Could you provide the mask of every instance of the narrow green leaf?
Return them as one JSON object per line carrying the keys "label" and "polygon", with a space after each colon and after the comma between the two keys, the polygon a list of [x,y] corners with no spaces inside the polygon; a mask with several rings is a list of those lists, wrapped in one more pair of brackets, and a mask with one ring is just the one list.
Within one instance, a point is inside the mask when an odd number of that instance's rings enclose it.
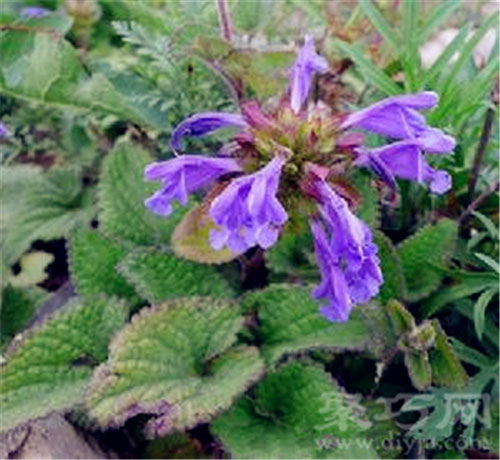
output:
{"label": "narrow green leaf", "polygon": [[493,298],[498,292],[498,288],[493,288],[485,291],[480,295],[474,306],[474,326],[477,335],[480,341],[484,332],[485,316],[487,308]]}
{"label": "narrow green leaf", "polygon": [[451,337],[450,341],[457,356],[460,360],[466,363],[471,364],[475,366],[480,369],[482,368],[489,367],[491,364],[492,360],[477,350],[466,345],[462,342],[455,338]]}
{"label": "narrow green leaf", "polygon": [[493,14],[485,21],[484,21],[474,34],[468,40],[464,47],[463,47],[459,57],[450,70],[449,75],[445,80],[440,89],[440,93],[447,93],[450,89],[452,84],[459,74],[468,60],[470,59],[475,49],[483,37],[490,28],[494,27],[498,20],[498,14]]}
{"label": "narrow green leaf", "polygon": [[461,0],[446,0],[435,4],[436,5],[430,14],[426,19],[425,24],[418,37],[420,43],[424,43],[443,22],[462,4]]}
{"label": "narrow green leaf", "polygon": [[129,254],[119,266],[119,270],[136,289],[139,295],[154,304],[164,300],[193,295],[205,295],[225,298],[233,296],[233,291],[228,283],[216,267],[183,260],[176,257],[174,255],[153,250],[137,249]]}
{"label": "narrow green leaf", "polygon": [[463,26],[454,38],[446,47],[439,57],[425,73],[422,79],[421,87],[424,88],[437,77],[443,74],[445,68],[453,57],[461,48],[467,36],[469,29],[467,26]]}
{"label": "narrow green leaf", "polygon": [[91,373],[91,366],[105,360],[108,342],[113,334],[125,322],[128,310],[123,303],[105,298],[92,298],[81,302],[77,300],[40,326],[26,333],[24,338],[7,357],[7,362],[0,370],[0,430],[7,430],[23,422],[46,415],[51,412],[67,410],[83,400],[85,385]]}
{"label": "narrow green leaf", "polygon": [[311,298],[309,289],[287,284],[273,285],[263,290],[250,292],[243,300],[243,308],[247,311],[255,310],[258,316],[260,327],[258,331],[259,338],[262,348],[262,352],[269,364],[274,364],[284,355],[312,349],[362,349],[368,346],[369,342],[377,340],[376,333],[370,329],[363,319],[361,308],[354,311],[348,321],[344,323],[333,323],[326,320],[319,312],[319,303]]}
{"label": "narrow green leaf", "polygon": [[388,96],[397,95],[401,93],[402,89],[371,61],[364,56],[363,52],[359,46],[346,43],[336,39],[334,43],[341,51],[352,59],[359,68],[360,73],[367,84],[377,88]]}
{"label": "narrow green leaf", "polygon": [[458,300],[472,295],[482,291],[488,288],[493,288],[498,286],[498,277],[491,273],[470,273],[465,272],[460,274],[459,278],[457,283],[449,286],[445,289],[438,291],[430,297],[422,304],[421,309],[422,314],[426,317],[430,317],[447,305]]}
{"label": "narrow green leaf", "polygon": [[372,0],[364,0],[357,3],[366,16],[372,23],[377,31],[392,48],[395,53],[399,55],[401,51],[400,40],[396,32],[386,20]]}
{"label": "narrow green leaf", "polygon": [[491,257],[485,254],[479,253],[477,252],[473,254],[485,264],[497,273],[500,274],[500,266],[499,262],[495,260]]}
{"label": "narrow green leaf", "polygon": [[416,90],[416,74],[418,70],[418,66],[420,57],[418,49],[418,42],[419,32],[418,27],[419,1],[413,0],[404,0],[402,3],[402,8],[403,16],[402,20],[403,50],[403,58],[402,62],[405,69],[405,76],[406,74],[405,85],[407,91],[412,92]]}
{"label": "narrow green leaf", "polygon": [[129,418],[139,414],[150,414],[155,416],[146,425],[146,433],[149,437],[160,436],[208,422],[214,416],[229,407],[234,399],[262,375],[264,367],[255,347],[230,347],[236,342],[236,336],[244,322],[236,305],[220,300],[194,297],[162,304],[156,307],[141,310],[115,338],[110,346],[108,361],[95,371],[89,390],[88,405],[91,415],[104,427],[112,426],[119,427]]}

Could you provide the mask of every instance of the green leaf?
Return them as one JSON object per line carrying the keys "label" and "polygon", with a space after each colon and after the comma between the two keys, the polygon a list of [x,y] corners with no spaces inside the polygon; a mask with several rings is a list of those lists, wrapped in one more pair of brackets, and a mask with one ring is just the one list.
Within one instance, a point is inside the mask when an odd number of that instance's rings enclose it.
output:
{"label": "green leaf", "polygon": [[446,0],[437,4],[426,19],[425,24],[418,38],[420,43],[424,43],[437,28],[462,4],[461,0]]}
{"label": "green leaf", "polygon": [[0,430],[6,430],[31,419],[43,416],[51,412],[67,410],[83,400],[84,387],[91,373],[91,365],[105,360],[108,342],[116,330],[124,324],[127,314],[127,309],[123,303],[105,298],[93,298],[83,301],[76,301],[37,328],[30,330],[22,341],[7,357],[7,361],[0,371],[0,407],[2,414],[0,421]]}
{"label": "green leaf", "polygon": [[425,351],[406,351],[404,354],[404,360],[411,380],[415,388],[422,391],[429,387],[431,383],[432,377],[431,367],[429,362],[428,353]]}
{"label": "green leaf", "polygon": [[365,0],[358,3],[359,6],[368,19],[371,21],[377,31],[383,38],[393,49],[393,50],[398,56],[401,52],[400,39],[397,33],[390,25],[376,6],[372,0]]}
{"label": "green leaf", "polygon": [[498,294],[498,287],[486,290],[479,297],[476,302],[474,306],[474,325],[477,336],[481,341],[484,331],[486,310],[491,301],[496,294]]}
{"label": "green leaf", "polygon": [[492,273],[484,272],[460,272],[458,282],[442,290],[438,291],[428,298],[421,306],[421,311],[426,318],[433,315],[445,306],[462,298],[467,297],[489,288],[494,288],[498,286],[498,276]]}
{"label": "green leaf", "polygon": [[425,88],[428,82],[432,82],[435,78],[441,76],[445,68],[451,60],[461,48],[466,38],[469,31],[467,26],[463,26],[454,38],[447,46],[430,68],[425,73],[422,77],[422,81],[421,86]]}
{"label": "green leaf", "polygon": [[81,295],[101,294],[114,295],[128,299],[135,304],[138,300],[133,289],[118,271],[116,267],[118,263],[124,259],[127,253],[126,249],[98,232],[88,229],[81,229],[72,235],[69,242],[69,266],[72,280]]}
{"label": "green leaf", "polygon": [[451,337],[450,340],[454,350],[458,358],[462,361],[472,365],[480,369],[491,366],[492,360],[477,350],[466,345],[462,342],[455,338]]}
{"label": "green leaf", "polygon": [[17,287],[23,287],[32,286],[42,282],[47,278],[46,267],[54,261],[54,256],[52,254],[41,251],[34,251],[23,256],[19,262],[21,271],[16,276],[12,276],[9,281],[12,286]]}
{"label": "green leaf", "polygon": [[224,298],[233,296],[234,292],[228,283],[215,267],[182,260],[170,254],[152,250],[138,249],[129,254],[119,266],[119,270],[136,289],[139,295],[154,304],[164,300],[180,297],[186,297],[192,295],[205,295]]}
{"label": "green leaf", "polygon": [[44,291],[38,288],[20,289],[7,285],[2,292],[2,298],[0,314],[0,345],[4,345],[9,340],[22,330],[33,316],[41,302],[45,298],[46,294]]}
{"label": "green leaf", "polygon": [[95,74],[88,78],[76,51],[66,40],[51,33],[30,33],[22,31],[3,32],[0,38],[0,47],[3,51],[0,60],[0,91],[9,95],[40,103],[73,109],[91,109],[114,115],[118,118],[144,124],[152,124],[159,129],[163,126],[153,118],[147,116],[148,111],[142,111],[134,101],[133,94],[120,93],[104,75]]}
{"label": "green leaf", "polygon": [[416,326],[415,321],[413,317],[409,311],[399,302],[395,300],[392,300],[387,303],[385,310],[391,322],[395,335],[399,336],[406,333],[409,333],[414,330]]}
{"label": "green leaf", "polygon": [[363,349],[376,337],[362,318],[361,308],[354,311],[348,321],[344,323],[332,323],[325,319],[319,312],[319,304],[311,298],[309,289],[299,287],[291,285],[273,285],[263,290],[249,293],[243,300],[243,309],[248,310],[256,310],[260,326],[258,331],[259,341],[264,356],[269,364],[275,364],[284,354],[291,354],[310,349]]}
{"label": "green leaf", "polygon": [[427,225],[418,230],[415,234],[405,240],[398,246],[397,251],[400,258],[408,292],[408,300],[413,301],[419,300],[427,296],[439,287],[441,280],[441,274],[438,268],[445,268],[454,250],[458,225],[451,219],[442,219],[433,225]]}
{"label": "green leaf", "polygon": [[372,85],[377,88],[383,93],[388,96],[397,95],[402,92],[399,86],[393,81],[369,59],[364,54],[360,47],[356,45],[351,45],[336,39],[334,43],[341,51],[354,61],[359,68],[360,73],[367,84]]}
{"label": "green leaf", "polygon": [[402,4],[402,11],[403,15],[402,22],[403,53],[401,53],[403,57],[402,62],[405,72],[405,86],[407,91],[416,91],[416,74],[419,70],[418,67],[420,55],[418,49],[418,38],[419,34],[418,25],[418,19],[419,1],[404,1]]}
{"label": "green leaf", "polygon": [[499,231],[496,224],[489,218],[483,214],[480,213],[476,211],[473,211],[472,214],[475,217],[480,221],[488,232],[491,238],[495,241],[499,239]]}
{"label": "green leaf", "polygon": [[379,226],[380,222],[380,212],[378,196],[374,191],[374,189],[371,176],[367,174],[359,173],[352,176],[352,181],[355,188],[361,195],[361,202],[356,213],[372,230],[376,230]]}
{"label": "green leaf", "polygon": [[[13,264],[30,246],[32,242],[38,239],[47,240],[64,237],[76,227],[86,224],[92,217],[93,213],[91,188],[82,188],[81,172],[78,168],[66,167],[53,169],[49,172],[43,174],[25,184],[25,188],[16,203],[17,208],[12,210],[11,219],[7,222],[2,244],[3,255],[7,264]],[[23,185],[21,177],[21,181],[15,188],[12,184],[8,186],[12,190]],[[7,176],[11,168],[6,168]]]}
{"label": "green leaf", "polygon": [[328,374],[318,367],[298,362],[294,362],[276,371],[271,373],[256,387],[253,398],[245,396],[225,414],[216,419],[212,425],[212,430],[230,453],[232,458],[339,458],[377,458],[377,454],[363,436],[363,424],[354,414],[341,391]]}
{"label": "green leaf", "polygon": [[146,433],[151,437],[185,429],[208,421],[215,415],[228,408],[234,399],[262,375],[263,365],[256,348],[250,347],[229,348],[236,342],[236,335],[244,322],[236,305],[224,301],[205,298],[190,298],[170,302],[140,311],[111,343],[109,360],[95,371],[90,387],[88,402],[91,416],[95,417],[101,426],[121,426],[128,418],[141,413],[155,415],[146,426]]}
{"label": "green leaf", "polygon": [[317,279],[318,275],[318,269],[316,264],[311,262],[314,258],[312,238],[310,230],[307,226],[305,231],[284,231],[275,245],[265,252],[266,264],[275,274],[284,275],[297,279],[309,279],[307,280]]}
{"label": "green leaf", "polygon": [[209,237],[211,230],[216,228],[216,225],[207,213],[207,207],[203,204],[195,207],[185,215],[175,229],[172,235],[172,247],[174,252],[180,257],[193,261],[201,263],[218,264],[231,261],[237,257],[238,255],[225,248],[221,250],[215,250],[211,247]]}
{"label": "green leaf", "polygon": [[434,348],[430,350],[429,354],[432,371],[432,382],[437,385],[455,389],[463,388],[468,383],[468,376],[455,353],[451,345],[447,336],[441,327],[440,323],[436,320],[432,320],[436,335]]}
{"label": "green leaf", "polygon": [[380,259],[380,264],[384,279],[378,297],[383,305],[392,299],[404,299],[406,296],[406,287],[400,260],[396,249],[389,238],[379,231],[374,232],[374,242],[378,248],[378,256]]}
{"label": "green leaf", "polygon": [[100,212],[99,219],[102,231],[110,237],[118,239],[133,245],[152,245],[159,244],[168,245],[172,232],[181,216],[183,211],[178,211],[166,218],[155,215],[144,206],[144,200],[160,187],[159,183],[152,184],[144,181],[143,174],[145,166],[153,161],[149,154],[144,150],[126,139],[122,139],[105,159],[99,189]]}
{"label": "green leaf", "polygon": [[496,24],[498,20],[498,14],[492,14],[488,19],[483,22],[462,48],[460,55],[450,70],[449,75],[445,80],[440,90],[441,94],[447,93],[452,87],[453,83],[465,65],[472,55],[477,46],[488,30],[493,27],[497,28]]}
{"label": "green leaf", "polygon": [[489,256],[488,255],[476,252],[474,255],[490,268],[496,272],[496,273],[500,274],[500,263]]}

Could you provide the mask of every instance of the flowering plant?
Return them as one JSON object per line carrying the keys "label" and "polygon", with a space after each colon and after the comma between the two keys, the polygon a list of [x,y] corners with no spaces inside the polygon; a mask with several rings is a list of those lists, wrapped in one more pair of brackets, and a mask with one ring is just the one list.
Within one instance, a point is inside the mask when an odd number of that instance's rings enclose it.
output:
{"label": "flowering plant", "polygon": [[[417,111],[435,107],[439,99],[433,91],[388,98],[364,109],[351,113],[334,113],[319,102],[307,104],[315,74],[328,72],[328,61],[316,52],[313,38],[307,35],[290,72],[289,88],[276,107],[265,110],[255,101],[243,102],[240,114],[218,112],[198,113],[181,122],[173,132],[170,145],[177,156],[173,159],[148,165],[145,171],[145,179],[162,181],[162,188],[145,201],[145,205],[154,213],[167,217],[172,211],[171,201],[176,200],[185,205],[189,194],[227,176],[233,176],[217,194],[210,194],[209,214],[217,228],[210,231],[210,245],[217,251],[227,246],[234,254],[241,254],[255,245],[267,250],[275,243],[290,217],[309,207],[309,219],[322,282],[313,292],[314,298],[326,300],[320,312],[330,321],[346,321],[355,303],[365,303],[376,295],[383,280],[371,230],[350,209],[348,192],[335,184],[335,180],[349,174],[350,168],[369,167],[390,187],[395,187],[395,177],[413,180],[428,185],[432,193],[443,194],[451,188],[451,178],[446,171],[433,169],[426,161],[425,154],[450,154],[455,146],[454,139],[440,130],[427,125],[424,116]],[[234,138],[232,148],[224,148],[214,157],[180,154],[183,136],[202,136],[225,127],[236,128],[239,132]],[[365,130],[397,140],[389,145],[374,149],[365,148],[362,135],[358,135],[353,129]]]}

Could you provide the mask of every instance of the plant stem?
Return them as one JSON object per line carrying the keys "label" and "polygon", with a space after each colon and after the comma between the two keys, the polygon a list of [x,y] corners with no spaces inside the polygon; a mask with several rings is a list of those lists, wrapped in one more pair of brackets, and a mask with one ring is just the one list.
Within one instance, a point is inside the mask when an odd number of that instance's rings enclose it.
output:
{"label": "plant stem", "polygon": [[491,133],[493,125],[494,115],[494,108],[489,107],[486,114],[480,139],[474,160],[473,166],[469,177],[468,186],[468,193],[467,202],[471,204],[473,198],[479,175],[481,164],[483,160]]}
{"label": "plant stem", "polygon": [[231,18],[228,5],[226,0],[217,0],[218,13],[221,30],[221,37],[230,43],[232,42],[232,34],[233,30]]}
{"label": "plant stem", "polygon": [[491,185],[488,185],[486,189],[473,201],[469,205],[459,218],[459,223],[463,226],[470,216],[473,211],[481,206],[491,194],[499,190],[499,182],[498,180]]}

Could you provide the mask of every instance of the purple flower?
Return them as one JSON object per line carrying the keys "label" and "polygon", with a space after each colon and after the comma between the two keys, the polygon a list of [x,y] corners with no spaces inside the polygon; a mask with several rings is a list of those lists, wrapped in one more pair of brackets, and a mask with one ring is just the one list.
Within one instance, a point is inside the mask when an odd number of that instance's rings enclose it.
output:
{"label": "purple flower", "polygon": [[188,194],[211,183],[222,175],[233,172],[242,171],[239,165],[234,159],[222,158],[212,158],[194,155],[185,155],[166,161],[149,164],[145,169],[145,179],[150,181],[161,180],[164,186],[145,201],[145,205],[153,212],[160,215],[167,216],[172,213],[172,208],[171,201],[175,199],[184,205],[187,203]]}
{"label": "purple flower", "polygon": [[352,308],[352,302],[348,290],[347,283],[344,273],[340,267],[340,259],[333,251],[322,226],[317,220],[312,220],[310,223],[314,244],[317,261],[319,266],[322,279],[321,283],[313,290],[312,294],[315,299],[327,298],[329,303],[320,307],[321,314],[327,319],[331,321],[346,321]]}
{"label": "purple flower", "polygon": [[276,156],[266,166],[255,173],[235,179],[213,202],[210,209],[210,215],[216,224],[222,228],[218,230],[212,230],[210,234],[210,241],[213,248],[220,251],[226,244],[233,253],[241,253],[254,245],[258,245],[265,249],[273,245],[278,238],[279,228],[285,223],[288,218],[286,211],[276,197],[278,189],[281,170],[285,162],[281,157]]}
{"label": "purple flower", "polygon": [[0,122],[0,139],[2,139],[8,137],[9,133],[9,131],[6,125],[2,122]]}
{"label": "purple flower", "polygon": [[326,59],[317,54],[315,50],[314,40],[312,36],[307,35],[295,61],[291,69],[290,75],[291,93],[291,107],[294,112],[298,113],[308,96],[312,82],[315,73],[325,73],[328,69],[328,63]]}
{"label": "purple flower", "polygon": [[364,303],[376,295],[383,280],[377,255],[377,247],[373,244],[371,232],[367,225],[354,215],[350,210],[345,200],[334,192],[324,181],[317,181],[317,189],[320,199],[319,210],[329,231],[329,239],[326,235],[321,225],[313,219],[311,226],[313,233],[316,254],[322,277],[322,283],[313,291],[313,295],[316,299],[325,298],[329,300],[328,304],[321,306],[320,311],[328,319],[332,321],[346,321],[352,306],[356,303]]}
{"label": "purple flower", "polygon": [[364,149],[360,150],[360,156],[357,161],[358,165],[368,165],[390,185],[394,185],[394,176],[406,179],[428,184],[431,191],[436,194],[442,194],[447,192],[451,188],[452,184],[451,176],[446,171],[433,169],[426,161],[419,145],[411,141],[401,141],[389,145],[374,149],[368,150]]}
{"label": "purple flower", "polygon": [[21,16],[28,18],[37,18],[45,16],[49,14],[51,10],[45,9],[47,8],[32,6],[34,7],[26,7],[21,10]]}
{"label": "purple flower", "polygon": [[439,98],[436,93],[427,91],[414,94],[392,97],[383,100],[369,107],[348,115],[342,124],[345,129],[353,127],[360,128],[395,139],[412,139],[425,151],[435,153],[444,153],[451,152],[455,145],[454,139],[446,135],[439,129],[428,127],[424,116],[417,112],[417,110],[433,108],[437,103]]}
{"label": "purple flower", "polygon": [[229,127],[233,127],[244,128],[248,126],[243,117],[238,114],[219,112],[207,112],[196,114],[186,119],[176,127],[172,135],[170,145],[175,152],[181,150],[181,139],[185,136],[193,136],[198,137],[222,128]]}

